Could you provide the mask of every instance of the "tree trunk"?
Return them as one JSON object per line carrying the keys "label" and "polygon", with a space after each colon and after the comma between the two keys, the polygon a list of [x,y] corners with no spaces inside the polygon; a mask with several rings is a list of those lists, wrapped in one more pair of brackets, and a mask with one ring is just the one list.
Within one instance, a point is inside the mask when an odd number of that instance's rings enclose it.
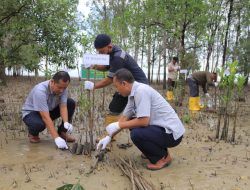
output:
{"label": "tree trunk", "polygon": [[237,59],[238,49],[239,40],[241,32],[241,8],[239,8],[239,10],[237,12],[238,23],[237,25],[236,38],[235,45],[233,53],[232,61],[235,61]]}
{"label": "tree trunk", "polygon": [[0,85],[6,85],[6,78],[5,71],[5,67],[3,62],[0,62]]}
{"label": "tree trunk", "polygon": [[218,67],[220,54],[219,51],[220,53],[220,47],[219,44],[220,44],[219,40],[220,42],[219,35],[217,35],[216,44],[217,44],[216,47],[217,45],[216,52],[216,62],[214,68],[217,68]]}
{"label": "tree trunk", "polygon": [[35,77],[37,78],[39,76],[38,69],[37,67],[35,70]]}
{"label": "tree trunk", "polygon": [[158,67],[157,76],[157,84],[160,84],[161,83],[160,79],[161,81],[160,75],[161,71],[160,67],[161,69],[161,59],[162,53],[160,53],[159,56],[159,60],[158,65],[159,63]]}
{"label": "tree trunk", "polygon": [[[220,9],[218,9],[214,14],[212,11],[212,14],[216,16],[214,20],[211,21],[209,25],[210,27],[209,26],[211,33],[211,34],[208,41],[207,56],[206,71],[209,71],[209,65],[211,54],[212,54],[215,41],[215,37],[220,23],[221,21],[221,19],[219,17],[219,13]],[[223,1],[220,1],[218,6],[221,7]],[[211,70],[212,70],[217,67],[213,67],[213,65],[212,65]],[[214,7],[215,6],[217,5],[213,5],[213,9]]]}
{"label": "tree trunk", "polygon": [[139,53],[139,48],[140,42],[139,44],[140,40],[140,34],[138,29],[136,29],[135,38],[136,38],[135,41],[135,48],[134,53],[135,51],[134,57],[134,59],[137,63],[138,59]]}
{"label": "tree trunk", "polygon": [[149,30],[146,32],[148,33],[147,36],[147,42],[148,46],[147,51],[147,60],[148,72],[147,76],[148,74],[148,80],[150,84],[151,78],[150,74],[151,62],[151,34]]}
{"label": "tree trunk", "polygon": [[141,68],[143,68],[144,52],[144,46],[145,34],[144,27],[142,30],[142,41],[141,54]]}
{"label": "tree trunk", "polygon": [[166,80],[167,81],[166,73],[167,65],[167,33],[165,30],[163,38],[163,46],[162,44],[163,48],[163,57],[164,61],[163,74],[163,89],[166,90],[167,84]]}
{"label": "tree trunk", "polygon": [[49,77],[48,76],[48,66],[47,57],[46,55],[45,68],[45,78],[47,81]]}
{"label": "tree trunk", "polygon": [[233,7],[233,0],[230,0],[230,6],[227,19],[228,19],[227,21],[227,25],[224,41],[224,46],[223,53],[222,68],[225,64],[226,60],[226,55],[228,38],[229,29],[231,22],[231,18]]}
{"label": "tree trunk", "polygon": [[155,45],[156,41],[156,35],[153,43],[152,58],[151,74],[151,83],[153,83],[154,74],[153,70],[154,72],[155,59],[155,55],[156,43]]}
{"label": "tree trunk", "polygon": [[206,65],[206,69],[204,70],[209,71],[209,62],[213,49],[213,44],[211,43],[208,44],[207,53]]}

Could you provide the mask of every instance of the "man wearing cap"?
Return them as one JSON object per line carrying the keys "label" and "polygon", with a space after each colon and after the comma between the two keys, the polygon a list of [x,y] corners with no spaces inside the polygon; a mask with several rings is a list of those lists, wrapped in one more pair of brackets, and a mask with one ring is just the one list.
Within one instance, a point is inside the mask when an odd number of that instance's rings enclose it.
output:
{"label": "man wearing cap", "polygon": [[[54,140],[58,148],[63,149],[68,149],[66,141],[70,142],[74,142],[76,140],[74,138],[67,134],[67,132],[72,132],[73,128],[71,121],[74,113],[75,107],[75,101],[72,99],[67,97],[68,93],[67,88],[70,82],[70,77],[68,73],[64,71],[59,71],[54,75],[52,79],[42,82],[38,84],[32,89],[27,98],[22,108],[22,117],[25,124],[27,125],[29,133],[28,137],[31,143],[40,143],[39,133],[43,131],[46,127],[47,128]],[[62,122],[57,131],[55,130],[53,121],[61,116]]]}
{"label": "man wearing cap", "polygon": [[[96,89],[102,88],[111,84],[113,80],[113,76],[116,71],[122,68],[125,68],[130,71],[137,82],[142,82],[140,83],[148,84],[148,80],[147,80],[146,76],[142,70],[138,65],[134,59],[126,52],[119,47],[115,45],[112,44],[111,39],[108,35],[104,34],[100,34],[95,38],[94,45],[97,51],[101,54],[106,54],[110,55],[110,59],[109,66],[100,66],[96,65],[91,68],[102,71],[108,70],[108,76],[102,80],[94,84],[93,83],[89,81],[85,81],[85,89],[91,90]],[[126,97],[121,96],[117,91],[114,95],[112,100],[109,106],[109,110],[113,113],[117,113],[118,114],[122,112],[127,104],[128,98]]]}

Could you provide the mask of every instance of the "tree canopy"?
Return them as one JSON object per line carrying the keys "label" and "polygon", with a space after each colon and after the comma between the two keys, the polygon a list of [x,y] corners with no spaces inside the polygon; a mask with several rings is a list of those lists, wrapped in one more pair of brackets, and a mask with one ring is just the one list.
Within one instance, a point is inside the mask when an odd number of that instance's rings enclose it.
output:
{"label": "tree canopy", "polygon": [[202,69],[212,71],[228,62],[237,60],[239,64],[239,69],[245,76],[249,76],[249,14],[250,2],[246,0],[205,0],[122,0],[118,1],[110,0],[90,0],[87,5],[90,10],[88,17],[79,17],[77,10],[78,0],[25,0],[17,2],[13,0],[2,0],[0,8],[0,80],[4,72],[4,68],[8,67],[15,68],[22,67],[30,71],[38,70],[41,60],[45,61],[47,65],[59,66],[64,65],[73,68],[79,55],[79,51],[76,44],[80,42],[84,51],[91,50],[94,37],[99,33],[106,33],[111,35],[113,43],[117,44],[134,56],[135,60],[143,67],[147,68],[148,79],[152,78],[155,70],[158,74],[164,72],[164,82],[166,78],[166,65],[173,56],[179,56],[181,67],[192,71]]}

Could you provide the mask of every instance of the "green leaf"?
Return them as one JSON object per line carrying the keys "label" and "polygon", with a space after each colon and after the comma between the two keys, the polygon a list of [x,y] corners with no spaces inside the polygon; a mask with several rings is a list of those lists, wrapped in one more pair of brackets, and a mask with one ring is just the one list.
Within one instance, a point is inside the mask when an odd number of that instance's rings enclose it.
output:
{"label": "green leaf", "polygon": [[64,185],[56,189],[57,190],[72,190],[72,187],[75,185],[71,184],[68,184]]}
{"label": "green leaf", "polygon": [[74,185],[73,184],[69,184],[63,185],[63,186],[56,189],[57,190],[84,190],[84,188],[78,183]]}
{"label": "green leaf", "polygon": [[84,190],[84,188],[78,183],[74,185],[71,190]]}

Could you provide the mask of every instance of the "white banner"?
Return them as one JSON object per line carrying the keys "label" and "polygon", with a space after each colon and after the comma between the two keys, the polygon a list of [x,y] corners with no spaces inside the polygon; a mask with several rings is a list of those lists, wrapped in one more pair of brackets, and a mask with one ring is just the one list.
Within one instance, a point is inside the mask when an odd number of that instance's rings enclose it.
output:
{"label": "white banner", "polygon": [[92,65],[109,65],[109,55],[103,54],[84,54],[83,57],[83,66],[86,68],[90,67]]}
{"label": "white banner", "polygon": [[180,73],[187,74],[187,70],[186,69],[182,69],[181,71],[180,69]]}

